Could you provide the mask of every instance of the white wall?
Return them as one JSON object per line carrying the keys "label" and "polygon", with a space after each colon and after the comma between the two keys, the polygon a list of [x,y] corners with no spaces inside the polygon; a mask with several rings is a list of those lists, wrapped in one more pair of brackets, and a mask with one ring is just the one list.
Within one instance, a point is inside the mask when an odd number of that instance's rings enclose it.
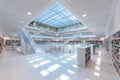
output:
{"label": "white wall", "polygon": [[117,6],[114,18],[113,26],[114,28],[113,29],[113,33],[116,33],[114,32],[120,31],[120,0]]}
{"label": "white wall", "polygon": [[0,29],[0,37],[3,37],[3,35]]}
{"label": "white wall", "polygon": [[3,36],[2,31],[2,25],[3,27],[2,21],[2,17],[0,15],[0,37],[2,37]]}
{"label": "white wall", "polygon": [[109,26],[107,28],[106,37],[108,37],[119,31],[120,31],[120,0],[114,0],[117,2],[114,4],[114,8],[111,8],[115,10],[111,10],[112,12],[112,16],[111,14],[112,17],[110,23],[109,21]]}

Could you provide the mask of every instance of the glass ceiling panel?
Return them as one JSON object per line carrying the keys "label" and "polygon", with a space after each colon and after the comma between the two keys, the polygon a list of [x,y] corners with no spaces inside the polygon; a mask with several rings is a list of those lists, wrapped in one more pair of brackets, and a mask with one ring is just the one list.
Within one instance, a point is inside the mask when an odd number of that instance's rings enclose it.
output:
{"label": "glass ceiling panel", "polygon": [[34,20],[37,22],[44,23],[42,24],[50,25],[50,26],[58,28],[70,25],[81,22],[73,15],[71,15],[73,14],[64,7],[66,6],[64,6],[59,2],[56,3],[44,12],[37,18]]}

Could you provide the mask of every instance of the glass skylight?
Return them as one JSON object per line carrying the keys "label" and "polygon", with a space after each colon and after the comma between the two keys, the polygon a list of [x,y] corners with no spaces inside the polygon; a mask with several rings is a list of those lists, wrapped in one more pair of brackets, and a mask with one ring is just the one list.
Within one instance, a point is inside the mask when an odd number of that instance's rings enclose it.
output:
{"label": "glass skylight", "polygon": [[39,22],[43,24],[50,25],[50,26],[58,28],[70,25],[81,22],[76,18],[76,17],[71,14],[71,12],[66,9],[65,6],[64,6],[59,2],[56,3],[44,12],[37,18],[34,20],[37,22]]}

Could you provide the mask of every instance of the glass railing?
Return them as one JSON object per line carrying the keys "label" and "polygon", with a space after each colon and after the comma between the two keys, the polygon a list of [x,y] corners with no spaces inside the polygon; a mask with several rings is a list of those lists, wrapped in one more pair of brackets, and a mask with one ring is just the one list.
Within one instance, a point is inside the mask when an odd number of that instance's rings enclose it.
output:
{"label": "glass railing", "polygon": [[57,30],[60,32],[70,31],[79,30],[83,30],[88,28],[83,25],[84,24],[79,23],[78,24],[74,24],[69,26],[64,26],[66,27],[60,28]]}
{"label": "glass railing", "polygon": [[96,36],[92,33],[90,32],[82,32],[80,33],[70,34],[66,34],[58,36],[45,34],[40,35],[42,34],[35,36],[31,36],[34,38],[51,38],[52,40],[52,38],[56,39],[54,38],[59,39],[63,39],[67,38],[65,39],[76,37],[80,37],[80,38],[84,37],[88,37],[86,36],[91,37],[89,36],[94,37]]}
{"label": "glass railing", "polygon": [[31,37],[30,35],[25,28],[23,29],[22,29],[20,33],[21,33],[21,37],[24,43],[25,44],[20,45],[24,48],[23,49],[24,54],[31,54],[35,53],[36,49],[36,45],[34,41]]}
{"label": "glass railing", "polygon": [[[81,30],[87,29],[88,28],[81,23],[78,23],[67,26],[62,27],[60,28],[56,28],[43,24],[42,24],[38,22],[33,22],[35,23],[30,23],[29,25],[30,27],[34,27],[38,28],[42,30],[46,30],[52,32],[63,32],[68,31]],[[36,25],[33,24],[36,23]]]}

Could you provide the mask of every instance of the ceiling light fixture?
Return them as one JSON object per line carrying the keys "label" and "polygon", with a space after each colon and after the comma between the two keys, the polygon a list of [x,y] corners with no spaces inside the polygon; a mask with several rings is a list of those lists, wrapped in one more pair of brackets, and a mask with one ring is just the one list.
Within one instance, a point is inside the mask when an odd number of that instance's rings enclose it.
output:
{"label": "ceiling light fixture", "polygon": [[106,38],[102,37],[101,36],[100,40],[104,40]]}
{"label": "ceiling light fixture", "polygon": [[88,15],[84,14],[83,13],[82,17],[86,17]]}
{"label": "ceiling light fixture", "polygon": [[19,22],[23,24],[25,22],[23,21]]}
{"label": "ceiling light fixture", "polygon": [[57,37],[59,34],[56,34]]}
{"label": "ceiling light fixture", "polygon": [[32,13],[31,12],[27,12],[28,15],[32,15]]}

